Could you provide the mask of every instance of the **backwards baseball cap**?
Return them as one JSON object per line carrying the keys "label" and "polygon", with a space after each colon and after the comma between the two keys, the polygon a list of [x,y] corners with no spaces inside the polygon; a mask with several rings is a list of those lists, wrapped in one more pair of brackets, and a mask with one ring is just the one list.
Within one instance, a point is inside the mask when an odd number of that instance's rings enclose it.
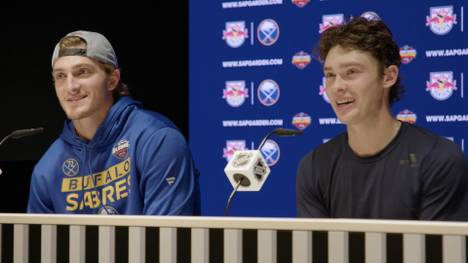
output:
{"label": "backwards baseball cap", "polygon": [[[83,31],[82,30],[69,33],[59,41],[55,47],[52,58],[52,67],[56,60],[60,57],[67,56],[83,56],[93,58],[103,63],[110,64],[117,68],[118,68],[118,63],[116,55],[114,50],[112,46],[105,36],[97,32]],[[60,49],[60,43],[66,38],[71,36],[75,36],[83,39],[86,43],[86,48],[68,48]]]}

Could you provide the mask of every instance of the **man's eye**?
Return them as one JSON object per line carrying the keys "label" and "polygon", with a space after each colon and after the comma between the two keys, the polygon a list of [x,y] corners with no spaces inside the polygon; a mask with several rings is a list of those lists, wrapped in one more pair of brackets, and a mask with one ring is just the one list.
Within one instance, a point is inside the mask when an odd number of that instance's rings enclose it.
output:
{"label": "man's eye", "polygon": [[54,75],[54,79],[57,80],[61,80],[65,78],[66,78],[66,74],[62,73],[58,73]]}
{"label": "man's eye", "polygon": [[323,74],[325,75],[325,78],[331,78],[335,76],[335,74],[327,72],[328,73]]}
{"label": "man's eye", "polygon": [[81,75],[85,75],[90,73],[90,70],[86,68],[81,68],[80,70],[79,68],[78,74]]}
{"label": "man's eye", "polygon": [[357,70],[353,69],[349,69],[347,72],[347,75],[351,75],[357,73]]}

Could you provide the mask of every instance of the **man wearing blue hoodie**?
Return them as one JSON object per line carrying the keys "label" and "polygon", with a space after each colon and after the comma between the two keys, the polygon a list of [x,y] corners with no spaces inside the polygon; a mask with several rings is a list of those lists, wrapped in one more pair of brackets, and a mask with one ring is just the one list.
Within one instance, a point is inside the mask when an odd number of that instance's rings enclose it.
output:
{"label": "man wearing blue hoodie", "polygon": [[129,97],[128,88],[121,81],[119,67],[115,53],[109,41],[102,34],[86,31],[77,31],[68,34],[56,45],[52,58],[53,78],[58,99],[69,120],[66,121],[61,135],[50,147],[35,167],[32,175],[28,206],[28,212],[33,213],[119,214],[171,215],[191,215],[200,213],[200,198],[197,172],[184,137],[171,121],[157,113],[142,109],[140,103]]}

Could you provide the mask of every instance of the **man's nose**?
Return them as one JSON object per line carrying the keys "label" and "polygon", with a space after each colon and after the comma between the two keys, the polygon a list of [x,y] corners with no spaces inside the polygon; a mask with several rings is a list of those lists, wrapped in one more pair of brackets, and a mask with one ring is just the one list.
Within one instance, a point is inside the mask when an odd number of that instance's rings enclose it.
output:
{"label": "man's nose", "polygon": [[336,80],[337,90],[342,91],[344,91],[345,90],[347,86],[346,86],[347,84],[345,80],[345,79],[342,78],[341,75],[338,74],[336,78]]}
{"label": "man's nose", "polygon": [[77,91],[79,88],[79,84],[77,80],[72,74],[68,74],[67,77],[66,83],[67,85],[67,89],[71,91]]}
{"label": "man's nose", "polygon": [[338,74],[335,77],[334,81],[326,88],[330,90],[330,91],[338,93],[343,92],[346,90],[347,85],[345,80]]}

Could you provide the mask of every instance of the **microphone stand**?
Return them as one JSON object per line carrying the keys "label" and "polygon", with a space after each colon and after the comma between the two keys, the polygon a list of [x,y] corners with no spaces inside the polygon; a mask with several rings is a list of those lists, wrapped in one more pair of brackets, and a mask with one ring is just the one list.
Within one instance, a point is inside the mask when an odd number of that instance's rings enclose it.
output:
{"label": "microphone stand", "polygon": [[224,216],[228,216],[228,213],[229,209],[232,199],[237,191],[242,182],[244,178],[243,176],[238,182],[233,190],[230,195],[227,202],[224,212]]}
{"label": "microphone stand", "polygon": [[[10,134],[4,137],[0,142],[0,146],[12,136],[12,133],[10,133]],[[2,173],[2,171],[0,167],[0,176]]]}
{"label": "microphone stand", "polygon": [[10,132],[10,134],[4,137],[0,142],[0,146],[7,140],[10,138],[11,138],[12,134]]}
{"label": "microphone stand", "polygon": [[16,130],[12,132],[8,135],[1,140],[3,141],[0,141],[0,146],[7,140],[10,138],[17,139],[28,136],[34,135],[40,133],[42,133],[44,129],[41,126],[40,128],[36,128],[26,129]]}
{"label": "microphone stand", "polygon": [[270,132],[264,137],[259,145],[258,150],[261,150],[264,145],[269,138],[274,134],[276,133],[276,129]]}
{"label": "microphone stand", "polygon": [[303,134],[303,131],[299,130],[286,129],[282,128],[276,128],[265,136],[261,142],[258,148],[258,150],[261,150],[264,145],[269,138],[273,135],[276,135],[281,137],[294,136],[298,135]]}
{"label": "microphone stand", "polygon": [[[16,130],[12,132],[3,138],[0,142],[0,146],[3,145],[4,142],[11,138],[16,139],[37,134],[43,132],[44,129],[41,126],[40,128],[36,128],[26,129]],[[0,168],[0,175],[2,174],[2,170]]]}

